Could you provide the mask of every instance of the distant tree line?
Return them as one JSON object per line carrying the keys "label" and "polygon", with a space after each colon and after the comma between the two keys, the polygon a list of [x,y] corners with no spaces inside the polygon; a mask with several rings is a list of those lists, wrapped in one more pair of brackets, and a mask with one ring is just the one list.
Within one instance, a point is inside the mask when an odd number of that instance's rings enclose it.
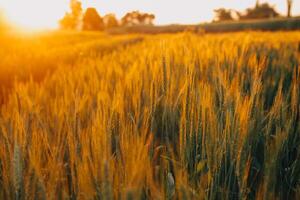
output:
{"label": "distant tree line", "polygon": [[[224,21],[241,20],[254,19],[275,18],[280,16],[280,14],[276,11],[275,7],[267,3],[261,3],[257,0],[255,6],[250,8],[247,8],[246,11],[242,12],[237,11],[232,9],[219,8],[219,9],[214,10],[215,14],[215,18],[214,21]],[[287,0],[287,17],[291,17],[291,10],[293,1],[291,0]]]}
{"label": "distant tree line", "polygon": [[74,30],[88,30],[99,31],[116,27],[123,26],[147,25],[152,25],[155,18],[155,15],[147,13],[142,13],[138,11],[133,11],[128,13],[123,16],[119,21],[114,14],[107,14],[102,17],[95,8],[90,7],[85,10],[83,10],[81,2],[78,0],[70,0],[70,11],[65,14],[63,18],[59,22],[61,29]]}

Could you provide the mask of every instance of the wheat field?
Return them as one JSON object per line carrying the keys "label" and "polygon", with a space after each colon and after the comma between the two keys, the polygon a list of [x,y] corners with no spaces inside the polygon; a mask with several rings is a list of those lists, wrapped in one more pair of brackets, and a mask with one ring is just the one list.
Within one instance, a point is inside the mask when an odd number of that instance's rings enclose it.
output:
{"label": "wheat field", "polygon": [[15,199],[19,200],[36,199],[109,199],[300,199],[300,114],[300,48],[300,32],[248,32],[221,34],[197,34],[186,32],[177,34],[113,36],[95,33],[51,33],[31,36],[0,35],[0,77],[1,87],[0,134],[0,199]]}

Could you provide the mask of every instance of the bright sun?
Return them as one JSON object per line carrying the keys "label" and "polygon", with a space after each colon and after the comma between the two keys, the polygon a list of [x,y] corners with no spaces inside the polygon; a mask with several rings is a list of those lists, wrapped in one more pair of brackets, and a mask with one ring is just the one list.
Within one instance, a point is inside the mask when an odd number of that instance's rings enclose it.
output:
{"label": "bright sun", "polygon": [[50,0],[52,1],[46,0],[5,0],[1,4],[5,13],[5,14],[10,22],[20,27],[30,29],[34,29],[53,28],[57,27],[57,23],[59,19],[63,16],[66,10],[68,10],[68,0]]}

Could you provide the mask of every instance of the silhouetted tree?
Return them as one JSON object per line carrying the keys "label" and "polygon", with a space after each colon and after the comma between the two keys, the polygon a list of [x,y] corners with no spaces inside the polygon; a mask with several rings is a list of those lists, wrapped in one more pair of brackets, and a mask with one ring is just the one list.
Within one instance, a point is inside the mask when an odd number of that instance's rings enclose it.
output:
{"label": "silhouetted tree", "polygon": [[291,17],[291,10],[293,1],[291,0],[287,0],[287,17]]}
{"label": "silhouetted tree", "polygon": [[132,11],[134,12],[126,13],[126,14],[121,20],[122,25],[127,26],[135,25],[138,24],[138,20],[137,18],[138,12],[136,11]]}
{"label": "silhouetted tree", "polygon": [[260,1],[258,0],[256,0],[256,4],[255,7],[259,7],[260,3]]}
{"label": "silhouetted tree", "polygon": [[90,30],[99,31],[104,29],[104,24],[103,20],[100,16],[95,8],[88,8],[85,13],[83,17],[83,30]]}
{"label": "silhouetted tree", "polygon": [[128,13],[121,19],[121,21],[122,25],[126,26],[141,25],[153,25],[153,22],[155,18],[155,15],[147,13],[141,13],[138,11],[133,11]]}
{"label": "silhouetted tree", "polygon": [[113,14],[108,14],[103,17],[103,21],[105,25],[105,28],[113,28],[119,26],[119,23],[115,15]]}
{"label": "silhouetted tree", "polygon": [[228,10],[224,8],[218,8],[220,9],[216,9],[214,10],[215,14],[215,18],[214,21],[229,21],[233,20],[232,14],[232,10],[228,9],[230,10]]}
{"label": "silhouetted tree", "polygon": [[80,29],[81,24],[82,10],[82,6],[80,1],[76,0],[71,0],[70,5],[71,13],[67,12],[63,18],[59,21],[60,27],[63,29]]}
{"label": "silhouetted tree", "polygon": [[138,20],[140,24],[147,25],[153,25],[153,22],[155,18],[155,15],[146,13],[140,13],[140,15],[138,15]]}
{"label": "silhouetted tree", "polygon": [[259,4],[258,0],[254,8],[249,8],[247,9],[245,14],[240,14],[239,12],[239,18],[242,19],[254,19],[271,18],[278,17],[279,15],[279,14],[275,9],[275,8],[271,6],[267,3]]}

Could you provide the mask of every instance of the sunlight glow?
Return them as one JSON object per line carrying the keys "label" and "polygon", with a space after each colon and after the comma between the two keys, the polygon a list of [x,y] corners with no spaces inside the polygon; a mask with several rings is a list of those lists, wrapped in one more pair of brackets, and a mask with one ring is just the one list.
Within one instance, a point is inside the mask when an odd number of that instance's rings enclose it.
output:
{"label": "sunlight glow", "polygon": [[[83,8],[92,7],[96,7],[101,15],[108,13],[115,13],[120,19],[127,11],[138,10],[145,12],[150,12],[156,14],[156,24],[172,24],[176,23],[183,24],[190,24],[211,21],[213,17],[213,10],[220,7],[231,8],[239,10],[243,10],[246,8],[255,4],[256,0],[246,0],[242,1],[238,0],[212,0],[208,1],[204,0],[152,0],[153,1],[145,0],[82,0]],[[0,9],[3,9],[8,19],[14,24],[19,26],[33,29],[40,28],[56,28],[58,25],[58,20],[63,16],[65,12],[69,10],[68,5],[70,0],[0,0]],[[282,14],[285,15],[286,11],[286,0],[270,0],[268,1],[271,5],[275,5],[276,9]],[[300,15],[300,0],[294,0],[293,11],[294,15]]]}
{"label": "sunlight glow", "polygon": [[5,2],[0,2],[0,6],[4,11],[4,13],[10,22],[14,24],[23,28],[38,29],[49,28],[53,28],[57,27],[58,21],[64,14],[68,9],[68,0],[2,0]]}

